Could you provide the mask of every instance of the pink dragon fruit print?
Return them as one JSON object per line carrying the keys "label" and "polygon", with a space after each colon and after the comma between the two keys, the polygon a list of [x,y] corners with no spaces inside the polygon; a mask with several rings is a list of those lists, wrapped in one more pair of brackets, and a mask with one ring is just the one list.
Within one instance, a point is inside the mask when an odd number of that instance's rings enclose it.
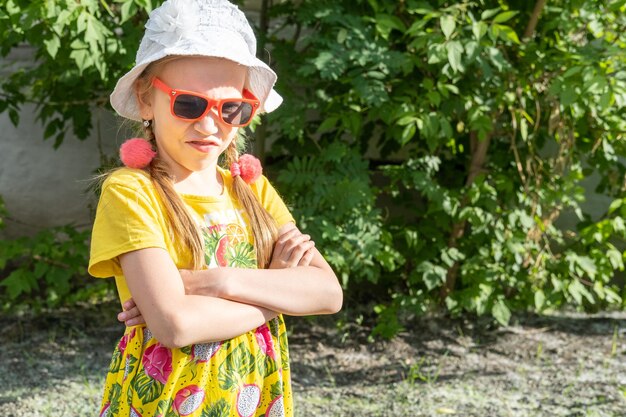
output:
{"label": "pink dragon fruit print", "polygon": [[264,354],[265,354],[275,360],[275,355],[274,344],[273,340],[271,336],[270,330],[266,323],[262,325],[255,330],[255,336],[260,347]]}
{"label": "pink dragon fruit print", "polygon": [[190,385],[183,388],[178,391],[175,396],[173,406],[174,410],[181,416],[186,416],[197,410],[201,405],[205,396],[205,391],[196,385]]}
{"label": "pink dragon fruit print", "polygon": [[163,346],[159,343],[158,343],[147,348],[144,353],[142,361],[144,368],[146,374],[152,378],[164,384],[166,383],[172,371],[172,354],[170,349]]}

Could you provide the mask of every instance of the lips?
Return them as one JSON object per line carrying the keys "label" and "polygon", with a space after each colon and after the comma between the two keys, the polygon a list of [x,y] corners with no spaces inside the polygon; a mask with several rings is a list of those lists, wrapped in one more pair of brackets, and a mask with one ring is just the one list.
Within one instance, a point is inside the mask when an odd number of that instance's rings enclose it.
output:
{"label": "lips", "polygon": [[201,152],[206,153],[210,152],[211,150],[216,148],[220,146],[219,145],[218,143],[214,141],[201,140],[198,140],[194,141],[187,141],[186,143],[188,144],[195,149]]}

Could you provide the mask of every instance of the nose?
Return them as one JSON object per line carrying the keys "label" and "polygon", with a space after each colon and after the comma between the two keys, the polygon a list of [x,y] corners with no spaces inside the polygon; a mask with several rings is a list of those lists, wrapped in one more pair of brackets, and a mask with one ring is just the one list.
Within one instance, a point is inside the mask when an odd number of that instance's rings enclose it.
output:
{"label": "nose", "polygon": [[217,113],[216,109],[213,108],[208,112],[206,116],[196,121],[194,126],[196,130],[206,135],[213,135],[218,133],[219,129],[217,120],[219,116]]}

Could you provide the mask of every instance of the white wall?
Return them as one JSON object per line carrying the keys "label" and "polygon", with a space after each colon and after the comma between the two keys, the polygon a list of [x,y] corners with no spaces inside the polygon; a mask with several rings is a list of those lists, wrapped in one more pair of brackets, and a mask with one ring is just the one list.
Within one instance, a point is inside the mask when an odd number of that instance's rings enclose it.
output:
{"label": "white wall", "polygon": [[[16,129],[5,114],[0,114],[0,193],[11,218],[6,220],[7,229],[3,232],[7,236],[30,235],[45,227],[69,224],[82,225],[86,226],[90,224],[90,212],[88,207],[93,196],[87,190],[89,179],[94,176],[94,171],[100,164],[100,156],[95,135],[84,141],[80,141],[72,135],[68,135],[63,144],[55,151],[53,147],[53,140],[43,141],[43,128],[40,123],[35,122],[35,110],[33,104],[22,108],[20,123]],[[96,111],[94,118],[101,118],[101,132],[104,152],[115,155],[115,144],[120,142],[124,138],[116,138],[117,130],[115,118],[106,111]]]}

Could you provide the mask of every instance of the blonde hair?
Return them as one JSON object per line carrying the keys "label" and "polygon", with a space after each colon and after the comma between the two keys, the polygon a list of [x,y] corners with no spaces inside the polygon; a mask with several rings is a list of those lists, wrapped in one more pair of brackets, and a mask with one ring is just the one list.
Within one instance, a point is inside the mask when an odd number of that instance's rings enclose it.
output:
{"label": "blonde hair", "polygon": [[[157,155],[146,169],[150,176],[157,192],[163,202],[172,238],[179,241],[182,245],[190,250],[192,260],[191,269],[202,269],[205,264],[204,241],[200,231],[182,199],[175,190],[173,181],[168,173],[166,164]],[[270,263],[274,244],[277,237],[277,224],[273,218],[261,204],[253,190],[241,177],[233,177],[231,193],[239,202],[249,219],[256,251],[257,264],[258,268],[267,268]],[[145,102],[152,90],[151,84],[159,69],[165,64],[180,58],[175,56],[169,56],[149,65],[135,81],[135,91],[138,97]],[[239,159],[239,151],[237,147],[237,138],[233,140],[225,152],[225,161],[227,166]],[[151,125],[143,127],[145,137],[158,151],[156,139]]]}

